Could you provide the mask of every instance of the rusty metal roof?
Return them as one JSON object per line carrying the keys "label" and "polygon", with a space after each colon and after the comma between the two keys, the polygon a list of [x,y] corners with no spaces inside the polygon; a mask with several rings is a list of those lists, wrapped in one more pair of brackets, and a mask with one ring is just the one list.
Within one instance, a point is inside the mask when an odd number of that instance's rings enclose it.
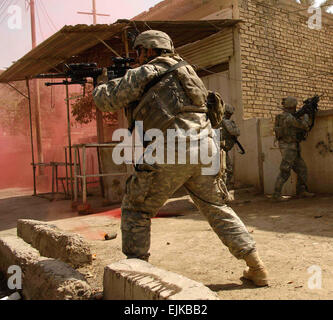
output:
{"label": "rusty metal roof", "polygon": [[120,55],[125,54],[122,38],[122,31],[126,28],[135,32],[140,32],[150,29],[156,29],[168,33],[173,40],[176,48],[181,46],[204,38],[220,31],[224,28],[234,25],[241,20],[225,19],[223,20],[174,21],[143,21],[119,20],[115,23],[108,25],[104,24],[100,25],[85,25],[65,26],[60,30],[33,49],[13,64],[7,70],[0,74],[0,82],[7,82],[23,80],[27,78],[32,78],[40,73],[59,72],[63,71],[62,64],[67,63],[90,62],[97,62],[101,67],[110,65],[111,59],[115,54],[110,51],[110,47]]}

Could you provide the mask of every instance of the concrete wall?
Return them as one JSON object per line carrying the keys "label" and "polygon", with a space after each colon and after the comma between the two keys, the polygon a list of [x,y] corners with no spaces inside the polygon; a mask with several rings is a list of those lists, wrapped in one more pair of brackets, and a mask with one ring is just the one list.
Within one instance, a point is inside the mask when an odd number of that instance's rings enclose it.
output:
{"label": "concrete wall", "polygon": [[234,157],[234,178],[237,183],[253,185],[260,190],[260,184],[258,164],[258,153],[259,155],[258,146],[257,131],[258,119],[252,119],[244,120],[240,125],[241,137],[240,135],[239,141],[245,149],[245,154],[243,155],[239,154],[236,150],[237,146],[233,147]]}
{"label": "concrete wall", "polygon": [[317,117],[314,129],[311,132],[307,140],[303,145],[303,155],[308,167],[309,177],[308,176],[310,190],[316,192],[326,192],[333,193],[333,112],[331,109],[330,111],[324,112],[322,116]]}
{"label": "concrete wall", "polygon": [[[274,136],[273,129],[274,123],[272,119],[264,118],[258,119],[252,119],[244,120],[241,129],[241,135],[240,140],[246,151],[246,155],[241,155],[235,151],[235,180],[239,183],[252,185],[268,194],[273,194],[275,181],[278,174],[281,161],[281,155],[277,143],[274,143]],[[333,193],[333,111],[324,111],[318,113],[315,124],[306,141],[301,143],[302,156],[307,165],[308,171],[308,187],[311,192],[322,193]],[[293,172],[292,175],[284,186],[282,193],[286,195],[294,195],[296,190],[296,176]]]}

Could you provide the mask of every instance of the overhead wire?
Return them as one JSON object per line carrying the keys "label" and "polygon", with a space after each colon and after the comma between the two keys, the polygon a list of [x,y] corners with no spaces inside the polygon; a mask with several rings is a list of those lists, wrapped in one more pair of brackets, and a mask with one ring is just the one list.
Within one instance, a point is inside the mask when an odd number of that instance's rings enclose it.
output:
{"label": "overhead wire", "polygon": [[49,15],[45,6],[44,5],[42,0],[39,1],[39,2],[43,11],[44,11],[44,13],[48,20],[47,19],[48,23],[50,22],[55,32],[59,30],[59,28],[55,25],[53,21]]}
{"label": "overhead wire", "polygon": [[[280,13],[286,14],[289,15],[289,14],[296,15],[301,12],[306,11],[311,7],[316,8],[321,8],[333,6],[333,4],[326,4],[314,7],[315,6],[310,5],[306,8],[302,8],[297,10],[286,10],[280,7],[276,7],[266,3],[258,1],[254,1],[256,4],[262,6],[279,12]],[[332,27],[333,25],[327,24],[327,26]]]}
{"label": "overhead wire", "polygon": [[39,26],[39,31],[43,42],[45,39],[45,37],[43,32],[41,23],[40,18],[39,12],[40,10],[39,3],[37,0],[37,4],[35,12],[36,12],[38,22]]}
{"label": "overhead wire", "polygon": [[3,0],[3,1],[0,5],[0,15],[1,15],[6,11],[8,3],[9,3],[9,0]]}
{"label": "overhead wire", "polygon": [[[39,11],[41,16],[43,15],[44,17],[44,21],[45,19],[47,23],[51,30],[53,29],[51,25],[48,20],[47,16],[45,14],[42,10],[41,2],[40,1],[36,1],[37,6],[38,10]],[[41,30],[41,25],[40,28]]]}
{"label": "overhead wire", "polygon": [[0,25],[8,15],[7,9],[8,10],[10,4],[9,0],[3,0],[5,1],[1,4],[0,11]]}
{"label": "overhead wire", "polygon": [[0,20],[0,24],[2,24],[8,16],[8,12],[5,11],[10,7],[8,6],[14,6],[20,1],[18,0],[14,0],[12,1],[16,1],[15,2],[11,4],[9,2],[8,5],[4,11],[3,14],[4,12],[4,14]]}

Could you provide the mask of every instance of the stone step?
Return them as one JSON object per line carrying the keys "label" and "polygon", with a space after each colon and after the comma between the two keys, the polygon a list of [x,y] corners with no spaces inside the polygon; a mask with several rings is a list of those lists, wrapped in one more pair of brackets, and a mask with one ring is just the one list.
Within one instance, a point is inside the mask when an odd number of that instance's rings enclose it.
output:
{"label": "stone step", "polygon": [[136,259],[126,259],[109,265],[104,268],[104,277],[103,281],[104,287],[104,299],[107,300],[219,300],[217,294],[212,291],[201,283],[197,282],[175,273],[158,268],[142,260]]}

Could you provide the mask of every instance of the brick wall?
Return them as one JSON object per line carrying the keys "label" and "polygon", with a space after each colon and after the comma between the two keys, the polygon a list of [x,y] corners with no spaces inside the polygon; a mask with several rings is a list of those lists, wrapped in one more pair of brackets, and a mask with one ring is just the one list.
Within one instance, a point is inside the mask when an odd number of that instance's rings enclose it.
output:
{"label": "brick wall", "polygon": [[307,13],[306,7],[304,11],[294,13],[287,12],[303,9],[293,1],[279,1],[267,0],[263,1],[247,0],[239,0],[240,18],[244,20],[240,25],[240,32],[243,106],[244,110],[244,118],[261,117],[270,117],[281,111],[277,107],[281,105],[281,98],[288,95],[296,96],[300,102],[305,98],[317,94],[325,94],[320,103],[320,109],[333,109],[333,15],[323,14],[322,30],[313,30],[308,27],[307,22],[311,14]]}

